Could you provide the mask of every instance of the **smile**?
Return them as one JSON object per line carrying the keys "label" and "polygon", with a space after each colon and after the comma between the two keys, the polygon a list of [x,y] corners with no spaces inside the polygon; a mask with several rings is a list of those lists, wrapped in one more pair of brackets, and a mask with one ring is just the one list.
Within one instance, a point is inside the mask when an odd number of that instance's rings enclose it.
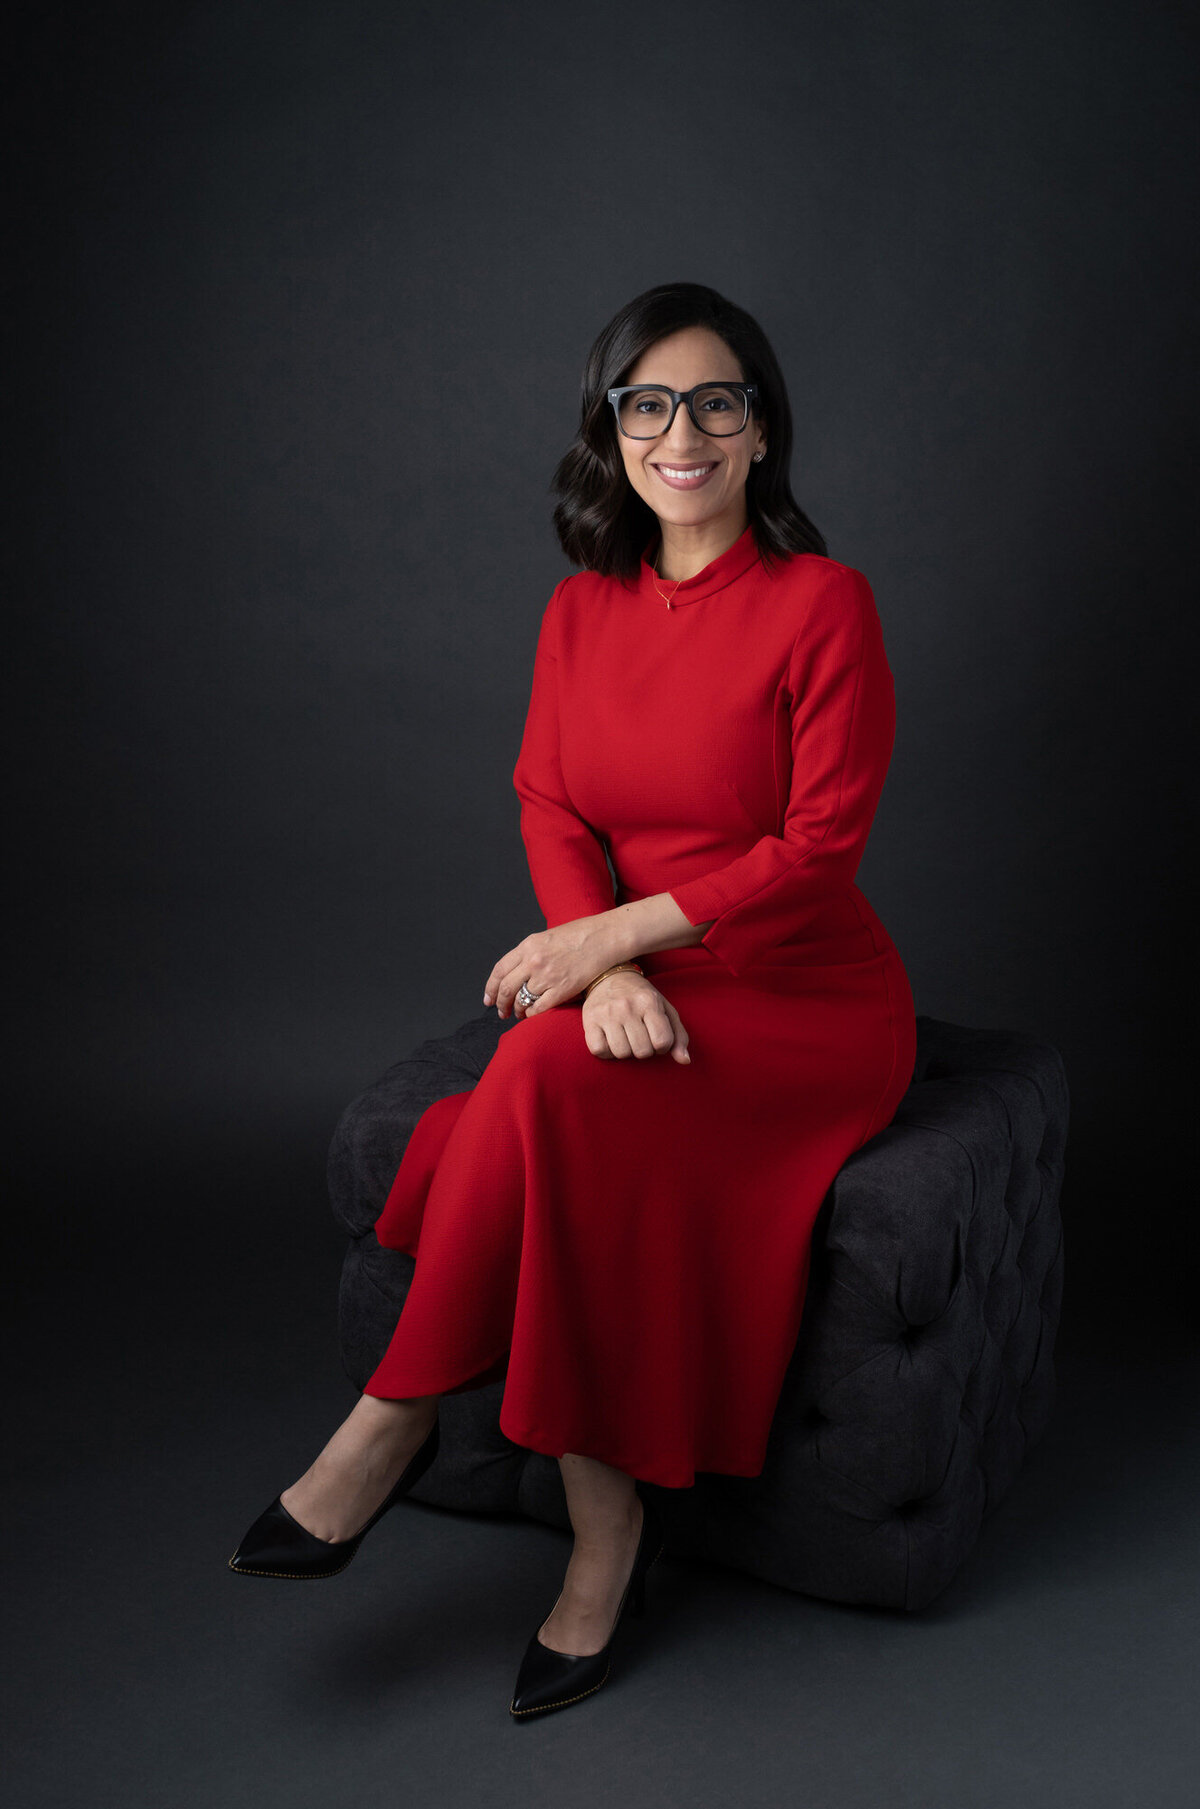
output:
{"label": "smile", "polygon": [[715,462],[692,467],[675,467],[655,463],[653,467],[662,480],[673,488],[699,487],[711,474],[716,468]]}

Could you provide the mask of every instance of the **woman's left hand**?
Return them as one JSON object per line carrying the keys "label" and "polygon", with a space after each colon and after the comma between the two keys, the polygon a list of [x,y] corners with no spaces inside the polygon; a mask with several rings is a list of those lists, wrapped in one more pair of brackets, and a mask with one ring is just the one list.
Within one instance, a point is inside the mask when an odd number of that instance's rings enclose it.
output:
{"label": "woman's left hand", "polygon": [[[574,999],[596,975],[625,957],[614,951],[606,923],[607,912],[566,922],[541,932],[532,932],[497,960],[485,984],[484,1005],[495,1003],[499,1017],[533,1015]],[[523,982],[536,997],[533,1006],[514,1005],[514,999]]]}

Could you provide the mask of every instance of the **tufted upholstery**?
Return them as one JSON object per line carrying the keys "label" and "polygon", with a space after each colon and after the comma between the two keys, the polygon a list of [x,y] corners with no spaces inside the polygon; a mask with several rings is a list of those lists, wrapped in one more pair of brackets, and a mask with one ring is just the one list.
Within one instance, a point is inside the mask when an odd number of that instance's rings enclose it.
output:
{"label": "tufted upholstery", "polygon": [[[1053,1353],[1062,1289],[1062,1232],[1059,1206],[1070,1101],[1061,1057],[1052,1046],[1025,1033],[963,1027],[918,1015],[918,1051],[913,1081],[891,1124],[847,1161],[820,1210],[801,1331],[775,1415],[766,1466],[756,1479],[701,1474],[692,1490],[655,1489],[672,1555],[716,1560],[791,1589],[839,1601],[919,1610],[945,1588],[975,1544],[985,1518],[1005,1495],[1052,1411]],[[347,1373],[360,1389],[386,1348],[413,1273],[413,1257],[379,1248],[372,1230],[418,1115],[437,1098],[473,1085],[513,1020],[503,1023],[490,1012],[420,1046],[342,1113],[329,1154],[329,1183],[335,1215],[351,1235],[340,1293],[340,1334]],[[567,1529],[569,1525],[557,1462],[511,1444],[497,1426],[503,1382],[442,1398],[442,1449],[412,1498],[464,1511],[516,1511]]]}

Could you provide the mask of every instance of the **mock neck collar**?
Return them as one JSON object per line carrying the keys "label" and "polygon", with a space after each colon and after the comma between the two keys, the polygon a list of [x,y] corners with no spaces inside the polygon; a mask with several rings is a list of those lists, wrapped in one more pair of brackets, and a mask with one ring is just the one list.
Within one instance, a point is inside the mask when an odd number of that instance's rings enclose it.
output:
{"label": "mock neck collar", "polygon": [[643,549],[638,580],[638,592],[662,606],[667,597],[674,608],[703,599],[724,588],[746,572],[760,558],[751,522],[738,538],[723,552],[692,576],[677,583],[658,577],[654,571],[649,557],[653,552],[659,537],[657,533],[650,538]]}

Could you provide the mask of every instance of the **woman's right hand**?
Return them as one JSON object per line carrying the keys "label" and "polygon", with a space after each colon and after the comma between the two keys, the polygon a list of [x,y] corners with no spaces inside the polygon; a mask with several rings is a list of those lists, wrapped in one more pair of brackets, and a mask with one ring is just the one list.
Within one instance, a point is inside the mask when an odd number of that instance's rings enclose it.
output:
{"label": "woman's right hand", "polygon": [[598,983],[581,1005],[585,1038],[589,1051],[601,1059],[646,1058],[668,1051],[677,1062],[690,1063],[687,1033],[674,1006],[654,986],[650,980],[630,969],[612,974]]}

